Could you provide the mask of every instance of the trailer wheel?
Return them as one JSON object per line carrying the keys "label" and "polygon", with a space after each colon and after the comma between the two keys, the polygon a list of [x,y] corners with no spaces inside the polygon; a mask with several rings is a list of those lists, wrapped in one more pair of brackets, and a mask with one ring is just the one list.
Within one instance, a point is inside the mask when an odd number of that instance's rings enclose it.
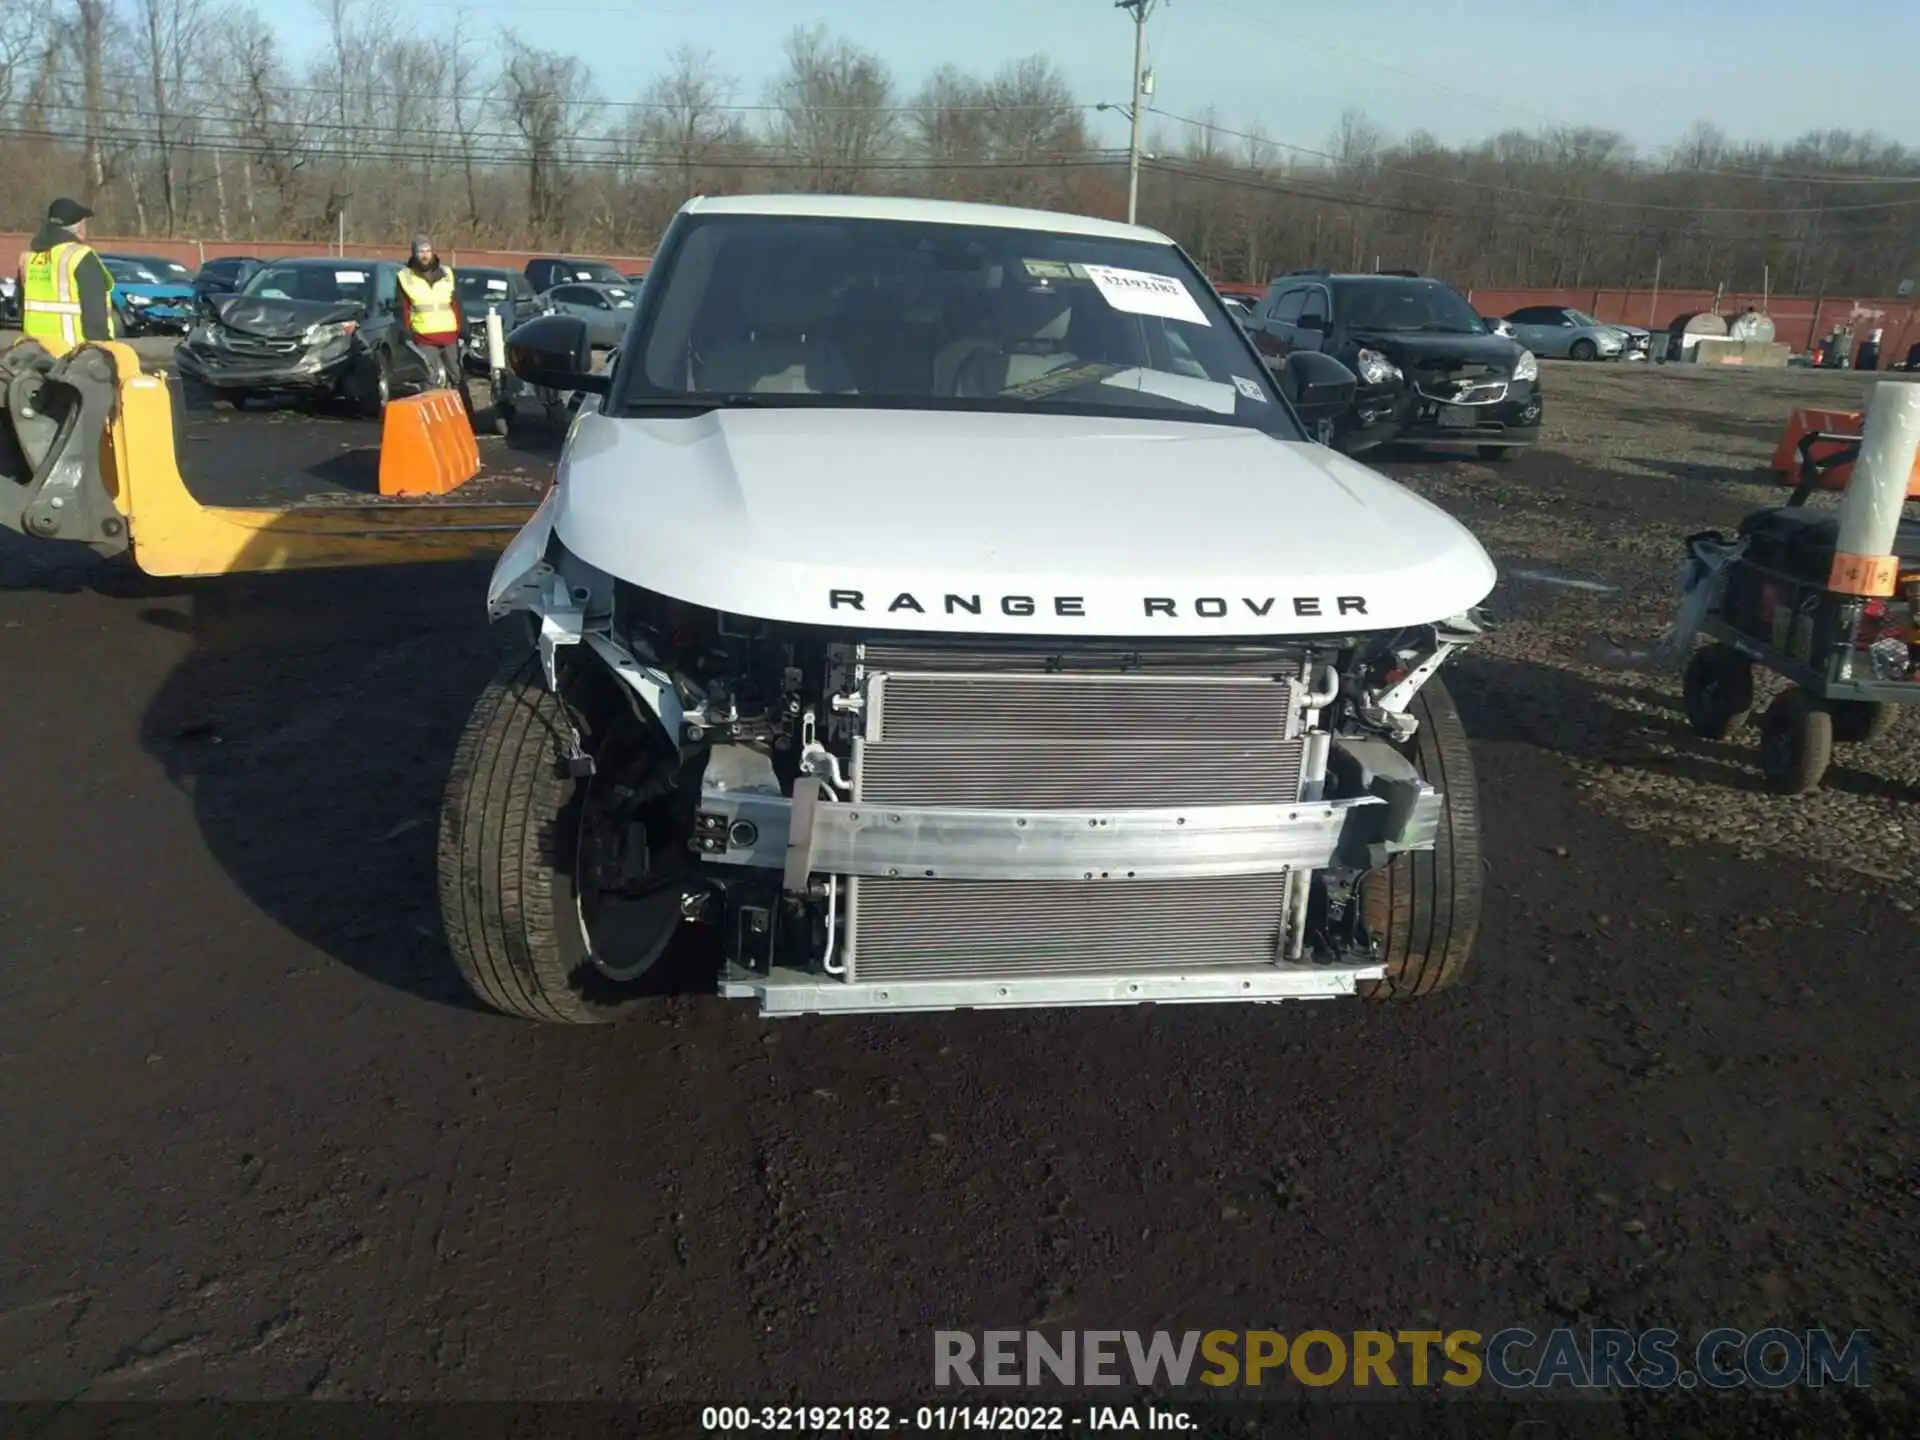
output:
{"label": "trailer wheel", "polygon": [[1781,693],[1770,705],[1761,720],[1760,763],[1771,790],[1786,795],[1804,795],[1818,788],[1831,761],[1834,738],[1833,714],[1824,702],[1797,686]]}
{"label": "trailer wheel", "polygon": [[1424,683],[1408,710],[1421,723],[1407,754],[1421,776],[1446,796],[1446,802],[1433,850],[1406,852],[1362,881],[1361,898],[1367,927],[1378,941],[1387,972],[1385,979],[1361,985],[1360,994],[1371,999],[1419,998],[1457,983],[1468,964],[1478,932],[1484,885],[1475,769],[1468,740],[1456,707],[1442,681],[1436,676]]}
{"label": "trailer wheel", "polygon": [[1834,742],[1846,744],[1872,744],[1885,737],[1898,721],[1898,707],[1881,702],[1859,701],[1837,701],[1831,703]]}
{"label": "trailer wheel", "polygon": [[663,832],[654,838],[661,882],[649,893],[610,902],[595,879],[621,860],[609,855],[595,816],[605,809],[613,775],[574,778],[561,762],[571,722],[565,705],[545,687],[536,658],[525,656],[507,665],[481,695],[456,750],[441,814],[438,859],[441,912],[452,958],[467,985],[483,1003],[506,1014],[552,1023],[591,1024],[611,1022],[660,989],[661,959],[681,925],[685,845]]}
{"label": "trailer wheel", "polygon": [[1716,644],[1695,652],[1688,663],[1683,680],[1683,703],[1689,726],[1697,734],[1709,740],[1726,741],[1748,723],[1754,703],[1753,667],[1745,655],[1730,645]]}

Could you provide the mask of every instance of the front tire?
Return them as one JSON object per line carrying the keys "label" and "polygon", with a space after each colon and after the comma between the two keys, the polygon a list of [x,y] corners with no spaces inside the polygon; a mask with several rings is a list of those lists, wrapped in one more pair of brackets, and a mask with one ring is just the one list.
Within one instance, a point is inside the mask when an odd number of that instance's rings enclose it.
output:
{"label": "front tire", "polygon": [[670,882],[657,891],[646,914],[616,916],[621,946],[617,963],[596,955],[588,931],[606,932],[587,918],[596,908],[595,867],[607,861],[593,852],[585,821],[597,777],[574,778],[562,764],[572,721],[565,704],[545,687],[537,659],[528,655],[506,665],[482,694],[457,747],[441,813],[438,868],[442,919],[455,966],[477,999],[505,1014],[551,1023],[596,1024],[614,1021],[659,990],[663,955],[680,927],[680,890]]}
{"label": "front tire", "polygon": [[1478,458],[1483,462],[1494,463],[1504,463],[1510,461],[1516,453],[1516,447],[1496,445],[1482,445],[1477,447]]}
{"label": "front tire", "polygon": [[1598,358],[1598,349],[1594,342],[1583,339],[1574,342],[1570,348],[1570,358],[1577,361],[1588,362]]}
{"label": "front tire", "polygon": [[384,350],[374,349],[369,356],[369,368],[363,379],[359,404],[362,417],[370,419],[382,419],[392,395],[392,379],[390,362]]}
{"label": "front tire", "polygon": [[1424,683],[1408,710],[1420,723],[1407,755],[1420,775],[1447,798],[1433,850],[1404,852],[1364,880],[1360,891],[1364,917],[1388,971],[1383,980],[1361,984],[1360,995],[1374,1000],[1419,998],[1454,985],[1465,971],[1476,940],[1484,893],[1484,868],[1479,827],[1477,781],[1469,742],[1451,695],[1437,676]]}

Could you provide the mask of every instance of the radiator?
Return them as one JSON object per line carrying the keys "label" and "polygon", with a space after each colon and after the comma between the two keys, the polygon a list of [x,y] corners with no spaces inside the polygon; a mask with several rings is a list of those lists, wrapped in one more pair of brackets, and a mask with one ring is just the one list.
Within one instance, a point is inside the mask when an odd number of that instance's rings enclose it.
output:
{"label": "radiator", "polygon": [[[857,802],[1046,809],[1108,809],[1294,801],[1301,797],[1304,742],[1297,732],[1306,661],[1299,650],[1253,646],[1142,649],[1019,645],[996,647],[864,646],[859,655],[866,705],[863,736],[855,742],[852,779]],[[1087,974],[1274,964],[1283,954],[1291,877],[1284,873],[1184,880],[987,882],[862,878],[848,881],[845,959],[849,978],[873,981]]]}

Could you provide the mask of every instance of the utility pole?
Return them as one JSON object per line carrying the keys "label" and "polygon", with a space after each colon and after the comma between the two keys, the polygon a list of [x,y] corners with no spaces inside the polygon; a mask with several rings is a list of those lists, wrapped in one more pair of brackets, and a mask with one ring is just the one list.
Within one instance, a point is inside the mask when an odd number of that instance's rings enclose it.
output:
{"label": "utility pole", "polygon": [[1137,214],[1141,151],[1140,147],[1143,103],[1145,94],[1145,24],[1156,0],[1115,0],[1116,7],[1131,13],[1135,24],[1135,36],[1130,120],[1131,128],[1129,147],[1129,177],[1127,219],[1130,224],[1137,223]]}

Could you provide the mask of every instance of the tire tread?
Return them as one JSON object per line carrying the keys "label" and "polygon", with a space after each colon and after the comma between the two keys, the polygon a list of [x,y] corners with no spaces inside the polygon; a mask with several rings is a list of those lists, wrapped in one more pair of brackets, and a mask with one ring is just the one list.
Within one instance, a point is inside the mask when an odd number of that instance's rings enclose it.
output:
{"label": "tire tread", "polygon": [[561,701],[545,688],[536,658],[525,655],[507,664],[482,693],[457,746],[440,818],[438,876],[445,933],[457,969],[479,999],[503,1013],[551,1023],[600,1024],[613,1017],[587,1001],[576,989],[557,927],[574,923],[571,898],[559,875],[564,856],[558,830],[576,786],[557,763],[568,720]]}
{"label": "tire tread", "polygon": [[1368,999],[1419,998],[1454,985],[1465,971],[1477,936],[1484,886],[1476,773],[1470,745],[1451,696],[1437,676],[1424,685],[1411,706],[1421,723],[1410,757],[1421,776],[1447,797],[1434,849],[1403,854],[1371,880],[1376,891],[1366,898],[1369,920],[1380,937],[1387,977],[1362,989]]}

